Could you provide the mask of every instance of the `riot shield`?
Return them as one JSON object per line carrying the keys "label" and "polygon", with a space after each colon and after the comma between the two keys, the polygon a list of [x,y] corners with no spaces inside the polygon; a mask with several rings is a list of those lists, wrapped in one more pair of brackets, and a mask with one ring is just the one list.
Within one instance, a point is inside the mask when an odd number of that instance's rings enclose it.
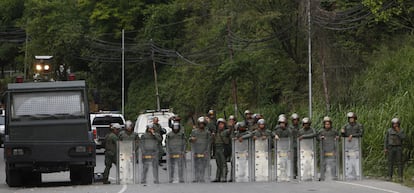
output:
{"label": "riot shield", "polygon": [[[159,154],[157,142],[156,140],[141,139],[141,143],[139,149],[139,171],[140,183],[143,184],[151,183],[158,184],[159,182],[159,157],[158,159]],[[153,175],[148,175],[150,173]]]}
{"label": "riot shield", "polygon": [[298,173],[298,177],[300,181],[311,181],[315,179],[316,173],[316,166],[315,145],[315,140],[314,138],[310,138],[308,139],[303,139],[298,141],[298,169],[299,167]]}
{"label": "riot shield", "polygon": [[192,143],[191,150],[191,155],[192,169],[191,167],[192,173],[192,179],[194,183],[206,183],[210,182],[211,171],[210,158],[210,141],[202,141],[198,139],[197,138],[196,142]]}
{"label": "riot shield", "polygon": [[166,156],[168,176],[168,182],[171,183],[185,183],[187,180],[187,173],[186,154],[185,150],[186,144],[185,138],[180,139],[172,139],[167,136],[166,147]]}
{"label": "riot shield", "polygon": [[251,156],[249,155],[250,149],[250,145],[251,141],[250,139],[246,139],[241,142],[236,139],[234,139],[232,144],[233,148],[233,168],[234,166],[233,173],[234,171],[233,177],[233,181],[236,182],[250,182],[251,176]]}
{"label": "riot shield", "polygon": [[270,181],[271,179],[271,146],[270,139],[268,138],[264,140],[260,138],[257,139],[253,141],[255,142],[251,144],[254,146],[252,147],[253,153],[252,158],[253,163],[252,166],[255,167],[251,170],[254,172],[254,180],[252,181],[261,182]]}
{"label": "riot shield", "polygon": [[136,162],[135,141],[131,140],[125,140],[121,141],[118,141],[117,146],[118,152],[117,159],[117,183],[120,184],[132,184],[136,183],[136,175],[135,170]]}
{"label": "riot shield", "polygon": [[[322,139],[320,142],[320,180],[337,180],[339,177],[339,156],[338,141],[337,139]],[[325,141],[330,140],[330,142]]]}
{"label": "riot shield", "polygon": [[275,170],[276,168],[275,177],[276,181],[280,182],[287,181],[291,181],[293,178],[293,155],[291,138],[280,138],[279,140],[275,140],[275,154],[274,152],[275,159],[274,164],[275,162]]}
{"label": "riot shield", "polygon": [[361,161],[362,156],[361,145],[362,138],[358,138],[354,137],[350,142],[347,138],[343,138],[342,148],[343,156],[343,179],[346,180],[361,180],[362,178],[362,165]]}

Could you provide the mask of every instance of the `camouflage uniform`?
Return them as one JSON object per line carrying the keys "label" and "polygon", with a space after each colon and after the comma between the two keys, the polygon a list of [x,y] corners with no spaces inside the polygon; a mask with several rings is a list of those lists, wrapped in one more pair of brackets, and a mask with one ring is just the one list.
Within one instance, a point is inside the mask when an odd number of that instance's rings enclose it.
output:
{"label": "camouflage uniform", "polygon": [[[322,150],[321,151],[323,158],[323,163],[321,163],[320,170],[321,176],[321,180],[325,180],[325,174],[328,162],[337,164],[336,162],[337,150],[338,152],[337,146],[336,148],[337,143],[336,141],[338,136],[338,132],[333,128],[328,129],[324,128],[319,131],[318,138],[316,139],[320,140]],[[331,168],[332,170],[330,176],[335,177],[333,176],[337,176],[337,172],[339,172],[340,171],[336,171],[336,166]],[[320,139],[323,135],[324,139]]]}
{"label": "camouflage uniform", "polygon": [[116,164],[117,160],[116,158],[117,152],[117,144],[118,138],[116,134],[112,132],[111,132],[107,134],[105,138],[105,169],[103,175],[104,184],[108,182],[109,173],[112,166],[112,164]]}
{"label": "camouflage uniform", "polygon": [[214,137],[213,136],[214,143],[215,149],[214,147],[217,167],[216,176],[215,181],[218,182],[223,181],[221,182],[226,182],[227,180],[227,163],[225,155],[225,146],[230,144],[230,137],[231,133],[230,129],[226,129],[222,130],[218,130]]}
{"label": "camouflage uniform", "polygon": [[143,166],[142,176],[141,183],[146,183],[146,179],[150,163],[151,164],[152,164],[153,171],[154,183],[159,183],[158,172],[158,158],[159,144],[162,140],[162,139],[159,133],[154,132],[154,134],[150,133],[147,128],[147,132],[141,136],[140,143],[141,150],[142,154]]}
{"label": "camouflage uniform", "polygon": [[394,128],[389,128],[385,136],[384,147],[386,151],[387,149],[388,155],[388,175],[391,180],[393,175],[394,169],[394,165],[398,165],[398,175],[400,179],[401,181],[403,177],[403,173],[402,152],[402,145],[403,141],[406,137],[405,133],[404,132],[402,128],[398,133]]}
{"label": "camouflage uniform", "polygon": [[341,134],[343,138],[344,137],[349,137],[351,134],[353,138],[354,137],[362,137],[363,135],[363,125],[356,122],[354,123],[349,123],[344,126],[345,132]]}
{"label": "camouflage uniform", "polygon": [[186,139],[185,135],[183,132],[179,131],[178,132],[170,131],[166,136],[166,141],[167,151],[169,158],[169,163],[168,168],[169,166],[169,175],[170,183],[172,183],[172,180],[174,176],[175,166],[176,165],[178,165],[178,173],[179,181],[180,183],[184,183],[184,173],[186,157],[185,158]]}
{"label": "camouflage uniform", "polygon": [[[210,154],[209,155],[211,139],[211,135],[210,131],[206,128],[202,129],[197,128],[192,130],[191,135],[190,141],[192,144],[192,151],[194,158],[194,162],[195,178],[195,182],[205,182],[205,178],[204,180],[206,168],[208,168],[208,162]],[[195,142],[191,140],[192,136],[196,138]]]}
{"label": "camouflage uniform", "polygon": [[164,155],[164,150],[162,146],[163,136],[165,133],[165,131],[159,123],[155,124],[153,124],[154,129],[155,133],[158,133],[160,135],[161,139],[159,142],[158,147],[158,151],[159,155],[158,156],[159,160],[161,160],[163,155]]}

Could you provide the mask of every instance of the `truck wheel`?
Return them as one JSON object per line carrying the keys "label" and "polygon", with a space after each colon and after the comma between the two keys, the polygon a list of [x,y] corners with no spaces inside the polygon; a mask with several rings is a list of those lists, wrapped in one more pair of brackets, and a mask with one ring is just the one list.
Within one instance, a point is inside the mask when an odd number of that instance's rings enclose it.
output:
{"label": "truck wheel", "polygon": [[84,185],[87,185],[92,183],[93,182],[94,174],[94,169],[91,167],[86,167],[81,170],[81,181],[80,183]]}
{"label": "truck wheel", "polygon": [[24,172],[24,181],[27,185],[32,186],[36,186],[40,185],[42,181],[41,178],[41,173],[39,172]]}
{"label": "truck wheel", "polygon": [[93,168],[89,167],[78,167],[74,168],[71,168],[70,171],[70,179],[72,184],[76,184],[83,185],[91,184],[93,180],[94,173]]}
{"label": "truck wheel", "polygon": [[14,170],[9,168],[7,162],[6,164],[6,183],[11,187],[17,187],[22,186],[22,173],[18,170]]}

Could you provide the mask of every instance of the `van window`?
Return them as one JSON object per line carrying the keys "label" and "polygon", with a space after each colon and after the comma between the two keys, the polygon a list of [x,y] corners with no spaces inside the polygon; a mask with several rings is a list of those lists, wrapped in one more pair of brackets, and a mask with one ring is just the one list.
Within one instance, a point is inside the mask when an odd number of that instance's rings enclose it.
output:
{"label": "van window", "polygon": [[122,118],[120,117],[104,116],[106,117],[95,117],[92,123],[92,125],[109,125],[113,123],[119,123],[120,125],[124,125],[124,122]]}

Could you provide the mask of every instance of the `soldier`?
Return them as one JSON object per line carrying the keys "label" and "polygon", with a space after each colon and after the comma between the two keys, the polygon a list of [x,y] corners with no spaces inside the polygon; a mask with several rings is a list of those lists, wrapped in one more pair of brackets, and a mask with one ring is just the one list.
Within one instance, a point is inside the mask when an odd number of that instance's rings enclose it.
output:
{"label": "soldier", "polygon": [[217,129],[216,126],[216,121],[217,123],[215,112],[214,110],[209,110],[208,114],[207,115],[207,123],[206,127],[210,132],[211,133],[215,133]]}
{"label": "soldier", "polygon": [[385,152],[388,156],[388,180],[391,181],[393,176],[394,170],[394,165],[398,165],[398,171],[399,181],[402,182],[403,180],[403,173],[402,152],[402,147],[403,141],[406,137],[404,132],[402,128],[400,126],[400,120],[397,118],[393,118],[391,121],[392,127],[387,130],[385,137],[384,146],[384,150]]}
{"label": "soldier", "polygon": [[[297,141],[298,133],[300,129],[300,118],[298,114],[297,113],[293,113],[291,116],[291,119],[292,123],[289,127],[289,129],[290,129],[293,141],[293,155],[294,163],[298,163],[297,162]],[[298,165],[294,164],[293,168],[294,176],[295,178],[297,175],[297,166]]]}
{"label": "soldier", "polygon": [[133,126],[134,128],[132,121],[128,120],[125,123],[125,125],[126,129],[120,132],[119,136],[119,140],[128,140],[135,141],[136,148],[137,146],[139,141],[139,137],[138,134],[133,131]]}
{"label": "soldier", "polygon": [[119,130],[122,126],[117,123],[113,123],[110,128],[111,132],[106,135],[105,140],[105,169],[103,175],[103,184],[110,184],[110,182],[108,179],[110,170],[112,166],[112,164],[116,164],[117,160],[116,158],[117,152],[117,148],[118,134]]}
{"label": "soldier", "polygon": [[316,135],[315,129],[311,128],[311,122],[309,118],[305,117],[302,121],[302,128],[298,133],[298,139],[301,140],[303,139],[314,138]]}
{"label": "soldier", "polygon": [[185,156],[186,140],[184,132],[181,130],[181,126],[178,122],[174,122],[173,124],[172,131],[169,132],[166,136],[166,141],[167,151],[169,163],[169,183],[173,182],[175,168],[176,164],[178,168],[178,175],[179,183],[184,183],[184,178],[185,160]]}
{"label": "soldier", "polygon": [[250,131],[253,131],[254,129],[255,119],[254,121],[253,113],[249,110],[245,110],[244,114],[245,118],[245,124],[247,125],[247,129]]}
{"label": "soldier", "polygon": [[226,129],[226,123],[225,119],[221,118],[220,117],[217,121],[217,131],[218,132],[213,135],[213,143],[215,147],[214,150],[215,150],[216,166],[217,164],[216,176],[215,180],[212,182],[227,182],[227,165],[226,156],[230,156],[229,155],[225,155],[226,153],[226,148],[228,148],[230,141],[231,133],[230,129]]}
{"label": "soldier", "polygon": [[332,173],[328,174],[328,175],[334,178],[337,177],[337,173],[336,168],[337,152],[338,151],[336,145],[337,145],[337,141],[339,138],[338,132],[334,129],[332,127],[332,121],[330,117],[324,117],[323,122],[323,129],[320,130],[317,139],[320,140],[322,151],[321,149],[321,154],[322,162],[320,167],[321,169],[320,174],[321,172],[320,180],[325,180],[327,169],[329,163],[333,163],[330,167]]}
{"label": "soldier", "polygon": [[142,162],[143,166],[141,183],[144,184],[146,183],[147,175],[150,164],[152,165],[153,173],[154,183],[157,184],[159,183],[158,172],[158,158],[159,144],[162,140],[162,138],[159,133],[158,134],[155,130],[155,126],[152,124],[148,124],[147,127],[146,131],[141,137],[140,143],[141,141]]}
{"label": "soldier", "polygon": [[159,165],[162,166],[161,161],[162,163],[162,157],[164,154],[164,150],[162,146],[163,136],[166,132],[165,128],[161,128],[163,127],[159,124],[159,118],[157,117],[153,117],[153,122],[152,124],[154,128],[154,132],[159,134],[161,138],[161,140],[158,145],[158,149],[159,155],[158,154],[159,161]]}
{"label": "soldier", "polygon": [[199,117],[197,121],[198,124],[198,128],[192,130],[189,141],[192,145],[192,151],[194,162],[194,166],[195,177],[194,182],[205,182],[206,178],[205,174],[206,168],[208,168],[210,154],[209,153],[210,149],[211,137],[211,133],[206,128],[206,121],[204,117]]}
{"label": "soldier", "polygon": [[348,123],[341,129],[341,133],[342,137],[347,137],[349,142],[351,142],[353,137],[362,137],[363,135],[363,125],[358,123],[357,122],[357,116],[355,113],[351,112],[349,112],[348,114],[347,112]]}
{"label": "soldier", "polygon": [[282,116],[280,116],[278,120],[278,125],[274,131],[274,135],[276,140],[279,140],[279,138],[287,138],[291,137],[291,132],[290,130],[287,126],[287,121],[286,117]]}
{"label": "soldier", "polygon": [[264,119],[259,119],[257,122],[258,126],[257,131],[256,129],[253,133],[253,140],[261,139],[262,140],[266,140],[270,138],[272,138],[273,135],[271,131],[267,129],[266,128],[266,123]]}
{"label": "soldier", "polygon": [[[227,125],[227,129],[229,129],[230,134],[231,138],[233,138],[235,134],[236,129],[237,131],[236,125],[237,121],[235,116],[234,115],[230,115],[228,121]],[[228,154],[224,156],[226,156],[226,161],[231,163],[230,174],[231,176],[229,181],[227,182],[232,182],[233,176],[233,170],[232,153],[232,140],[230,140],[229,149],[225,151],[230,151],[225,154]]]}

